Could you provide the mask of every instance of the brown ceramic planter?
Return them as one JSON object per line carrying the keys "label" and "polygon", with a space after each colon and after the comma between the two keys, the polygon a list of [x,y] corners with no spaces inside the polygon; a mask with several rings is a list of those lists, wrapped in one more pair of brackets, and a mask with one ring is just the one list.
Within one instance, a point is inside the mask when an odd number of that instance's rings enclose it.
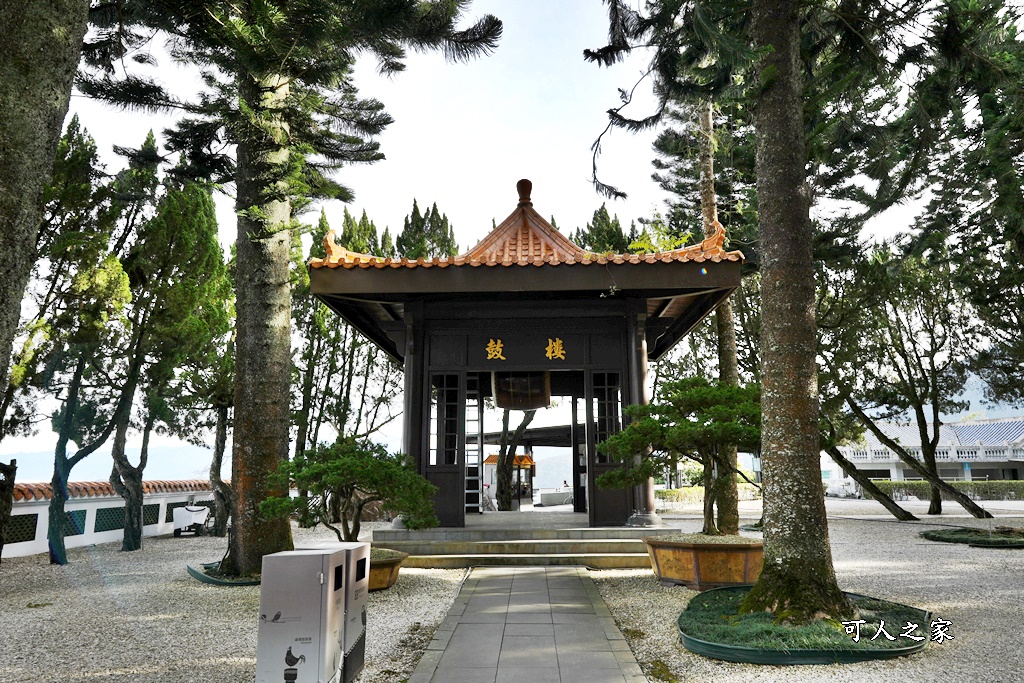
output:
{"label": "brown ceramic planter", "polygon": [[386,589],[392,587],[397,581],[402,562],[408,557],[408,553],[401,553],[401,556],[389,559],[371,559],[370,563],[369,582],[369,592]]}
{"label": "brown ceramic planter", "polygon": [[763,543],[757,540],[741,541],[734,543],[698,543],[661,540],[657,537],[644,537],[654,572],[664,585],[680,584],[699,591],[720,587],[755,583],[761,572],[763,557]]}

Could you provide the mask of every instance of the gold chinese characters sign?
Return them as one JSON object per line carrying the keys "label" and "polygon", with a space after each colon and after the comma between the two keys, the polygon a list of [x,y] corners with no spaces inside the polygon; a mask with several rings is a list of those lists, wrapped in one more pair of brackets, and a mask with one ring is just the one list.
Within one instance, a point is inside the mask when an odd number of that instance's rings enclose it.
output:
{"label": "gold chinese characters sign", "polygon": [[503,354],[503,343],[500,338],[496,340],[492,338],[487,342],[485,350],[487,360],[507,360]]}
{"label": "gold chinese characters sign", "polygon": [[[539,338],[520,338],[510,342],[500,337],[489,337],[481,343],[484,359],[488,361],[502,361],[535,362],[544,360],[549,361],[567,361],[567,355],[571,350],[564,339],[559,336]],[[582,356],[577,356],[578,361]]]}
{"label": "gold chinese characters sign", "polygon": [[559,360],[566,360],[565,350],[563,344],[563,340],[557,337],[553,339],[549,338],[545,353],[546,357],[550,360],[558,359]]}

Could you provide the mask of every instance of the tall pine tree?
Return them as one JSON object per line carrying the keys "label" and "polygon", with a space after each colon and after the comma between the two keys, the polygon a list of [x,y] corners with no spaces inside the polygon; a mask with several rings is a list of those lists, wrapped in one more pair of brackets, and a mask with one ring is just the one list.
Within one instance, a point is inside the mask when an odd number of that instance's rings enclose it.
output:
{"label": "tall pine tree", "polygon": [[[190,114],[170,137],[171,148],[186,151],[194,174],[223,176],[235,180],[238,223],[236,246],[236,385],[232,477],[235,490],[234,533],[222,569],[231,574],[257,574],[263,555],[292,547],[288,520],[263,518],[258,507],[264,499],[280,493],[269,478],[289,452],[290,314],[289,254],[294,213],[310,197],[351,198],[351,193],[328,175],[342,165],[382,158],[371,138],[390,122],[379,103],[357,99],[350,72],[356,52],[366,51],[378,56],[383,73],[401,71],[406,47],[442,51],[449,60],[464,60],[492,51],[501,33],[501,22],[489,15],[463,31],[455,27],[470,2],[422,2],[403,0],[387,3],[328,0],[152,3],[136,0],[116,6],[103,6],[93,18],[99,28],[89,50],[89,61],[108,73],[81,82],[85,92],[125,106],[183,109]],[[175,60],[199,67],[208,90],[195,100],[181,101],[154,80],[132,75],[118,81],[111,76],[113,62],[130,52],[140,53],[154,28],[168,35]],[[234,143],[235,159],[225,157],[223,142]]]}

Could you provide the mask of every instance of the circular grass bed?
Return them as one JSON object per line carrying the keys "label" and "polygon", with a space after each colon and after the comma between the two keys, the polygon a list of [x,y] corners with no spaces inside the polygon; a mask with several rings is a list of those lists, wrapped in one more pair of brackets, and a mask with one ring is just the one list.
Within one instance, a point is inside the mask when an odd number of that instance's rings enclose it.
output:
{"label": "circular grass bed", "polygon": [[[737,607],[752,587],[741,586],[709,590],[691,599],[686,610],[681,613],[677,623],[683,645],[690,651],[712,658],[735,662],[782,665],[847,663],[899,657],[923,650],[928,641],[928,631],[931,615],[928,611],[853,593],[847,593],[859,611],[859,639],[856,643],[842,622],[820,621],[804,626],[777,625],[771,612],[739,614]],[[879,633],[883,620],[885,633]],[[908,631],[908,624],[917,626]],[[894,640],[884,637],[889,634]]]}
{"label": "circular grass bed", "polygon": [[1012,532],[1001,532],[997,530],[991,532],[987,530],[965,527],[922,531],[921,536],[929,540],[941,542],[967,544],[973,547],[1006,548],[1024,548],[1024,535]]}

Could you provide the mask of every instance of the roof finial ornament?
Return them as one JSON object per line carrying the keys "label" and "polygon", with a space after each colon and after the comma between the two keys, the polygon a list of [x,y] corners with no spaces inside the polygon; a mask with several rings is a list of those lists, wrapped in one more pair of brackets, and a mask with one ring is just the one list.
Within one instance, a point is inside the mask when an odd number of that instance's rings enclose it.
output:
{"label": "roof finial ornament", "polygon": [[516,187],[519,194],[519,206],[532,206],[531,194],[532,190],[532,182],[527,179],[522,179],[517,182]]}

